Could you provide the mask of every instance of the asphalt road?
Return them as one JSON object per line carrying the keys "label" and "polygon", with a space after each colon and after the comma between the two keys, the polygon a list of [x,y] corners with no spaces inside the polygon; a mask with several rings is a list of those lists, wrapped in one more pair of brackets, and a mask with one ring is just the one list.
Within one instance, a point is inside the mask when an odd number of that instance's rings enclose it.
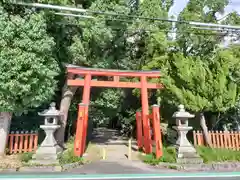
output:
{"label": "asphalt road", "polygon": [[70,174],[61,173],[41,174],[0,174],[0,180],[4,179],[25,180],[45,180],[43,179],[50,180],[96,180],[123,180],[121,179],[128,180],[142,179],[153,180],[160,180],[164,179],[177,180],[192,180],[190,179],[199,180],[239,180],[240,178],[240,172],[215,173],[211,172],[213,173],[184,173],[152,174],[96,174],[92,175]]}
{"label": "asphalt road", "polygon": [[[126,177],[122,178],[120,177],[116,177],[100,178],[102,179],[97,178],[93,177],[95,178],[88,177],[84,178],[85,177],[77,178],[70,178],[72,177],[66,178],[60,178],[60,177],[55,180],[123,180],[121,179],[128,180],[144,179],[151,180],[161,180],[165,179],[174,180],[187,180],[195,178],[193,179],[196,180],[239,180],[240,177],[204,177],[200,178],[192,177],[174,177],[152,177],[154,178],[147,177],[149,178],[143,177]],[[26,180],[24,179],[33,180],[42,180],[46,179],[50,180],[51,179],[56,179],[54,178],[37,178],[39,177],[31,178],[20,178],[14,177],[16,178],[11,178],[7,177],[9,178],[0,178],[1,180],[3,179],[10,180],[8,179],[21,180]]]}
{"label": "asphalt road", "polygon": [[[235,177],[231,178],[227,177],[229,178],[194,178],[194,180],[239,180],[239,177]],[[167,179],[169,178],[149,178],[146,180],[158,180]],[[178,179],[174,179],[177,180],[187,180],[190,178],[176,178]],[[127,180],[137,180],[135,179],[124,179]],[[107,180],[105,179],[98,179],[101,180]],[[114,179],[117,180],[121,180],[119,179]],[[144,177],[143,179],[145,179]]]}
{"label": "asphalt road", "polygon": [[148,166],[142,163],[127,161],[121,162],[102,162],[92,163],[79,167],[74,168],[66,172],[52,173],[46,172],[46,169],[38,168],[40,169],[33,169],[30,171],[10,173],[4,174],[0,173],[0,180],[4,179],[25,180],[79,180],[126,180],[142,179],[147,180],[154,180],[158,179],[161,180],[165,179],[176,180],[229,180],[240,180],[240,172],[180,172],[176,170],[166,169],[160,169],[156,167]]}

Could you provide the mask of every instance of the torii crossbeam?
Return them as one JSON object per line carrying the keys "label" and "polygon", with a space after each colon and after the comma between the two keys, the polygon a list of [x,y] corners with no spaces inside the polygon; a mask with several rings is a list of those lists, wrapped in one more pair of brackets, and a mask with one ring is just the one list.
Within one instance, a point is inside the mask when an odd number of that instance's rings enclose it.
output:
{"label": "torii crossbeam", "polygon": [[[144,149],[146,153],[152,152],[151,138],[150,129],[150,124],[148,116],[149,114],[148,93],[148,89],[160,89],[164,87],[160,84],[148,82],[148,78],[160,78],[160,71],[138,71],[116,70],[106,69],[88,68],[72,65],[66,65],[68,74],[72,74],[79,75],[85,79],[68,79],[67,83],[69,87],[70,86],[82,86],[84,87],[83,91],[83,95],[82,102],[79,106],[79,110],[77,124],[76,134],[74,148],[74,152],[76,156],[82,156],[85,150],[86,143],[86,139],[88,123],[88,110],[90,98],[90,91],[91,87],[105,87],[128,88],[140,88],[141,90],[142,117],[144,140]],[[138,82],[132,82],[124,81],[120,78],[133,78],[138,79]],[[102,80],[104,76],[106,80]]]}

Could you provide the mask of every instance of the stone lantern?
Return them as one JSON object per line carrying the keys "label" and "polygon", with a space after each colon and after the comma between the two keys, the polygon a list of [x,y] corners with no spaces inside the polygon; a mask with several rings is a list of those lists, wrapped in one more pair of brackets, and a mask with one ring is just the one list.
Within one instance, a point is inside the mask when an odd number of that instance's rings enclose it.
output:
{"label": "stone lantern", "polygon": [[188,163],[193,164],[197,163],[198,164],[203,162],[199,155],[197,154],[196,150],[190,142],[188,141],[187,136],[188,131],[192,129],[192,127],[188,126],[188,120],[189,118],[193,118],[196,116],[191,114],[190,113],[185,111],[184,106],[185,105],[179,105],[178,107],[178,111],[173,114],[173,118],[177,119],[176,120],[176,126],[172,127],[177,131],[178,135],[178,137],[176,142],[177,158],[177,162],[180,163]]}
{"label": "stone lantern", "polygon": [[62,151],[62,149],[58,146],[54,136],[54,132],[59,128],[60,128],[60,125],[58,125],[58,121],[61,115],[60,111],[57,110],[55,106],[57,105],[55,103],[51,103],[50,106],[50,108],[40,113],[38,113],[39,115],[44,117],[44,125],[41,125],[40,128],[43,129],[46,135],[45,139],[37,150],[35,156],[32,158],[34,158],[33,163],[42,164],[58,164],[57,155],[58,153]]}

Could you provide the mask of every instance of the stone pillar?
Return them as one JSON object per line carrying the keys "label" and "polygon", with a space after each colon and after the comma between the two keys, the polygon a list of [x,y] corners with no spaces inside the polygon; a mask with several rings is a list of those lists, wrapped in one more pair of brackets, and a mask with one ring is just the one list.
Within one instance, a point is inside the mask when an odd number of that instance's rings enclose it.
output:
{"label": "stone pillar", "polygon": [[178,137],[176,142],[177,158],[177,163],[179,163],[186,164],[184,163],[192,164],[196,164],[203,163],[203,161],[197,153],[196,150],[190,142],[188,141],[187,136],[188,131],[192,129],[192,127],[189,127],[188,124],[188,119],[193,117],[195,116],[191,114],[187,112],[186,112],[183,105],[179,105],[179,109],[178,111],[174,113],[173,117],[176,118],[176,126],[172,127],[177,131],[178,135]]}
{"label": "stone pillar", "polygon": [[44,116],[45,118],[45,124],[40,126],[41,129],[43,129],[46,135],[45,139],[37,150],[35,155],[33,157],[32,163],[48,165],[46,164],[58,164],[57,156],[62,150],[58,145],[56,141],[54,136],[54,132],[59,128],[60,128],[60,125],[58,125],[58,118],[59,118],[61,114],[60,113],[55,107],[55,103],[52,103],[50,108],[42,113],[39,113],[40,116]]}
{"label": "stone pillar", "polygon": [[9,132],[11,122],[12,114],[8,112],[0,112],[0,156],[6,155],[5,154],[6,147],[7,143],[7,140]]}

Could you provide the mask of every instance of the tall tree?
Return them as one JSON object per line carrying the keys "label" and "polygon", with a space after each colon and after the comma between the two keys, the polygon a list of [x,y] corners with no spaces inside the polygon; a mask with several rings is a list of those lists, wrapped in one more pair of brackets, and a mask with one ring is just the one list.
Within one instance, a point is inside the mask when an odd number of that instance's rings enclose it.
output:
{"label": "tall tree", "polygon": [[161,80],[165,87],[163,94],[169,98],[169,102],[176,104],[183,104],[190,110],[194,112],[199,114],[200,120],[200,124],[202,128],[204,133],[205,139],[208,145],[211,145],[211,142],[208,136],[208,134],[204,112],[224,112],[230,108],[234,106],[239,97],[239,75],[234,74],[235,68],[240,66],[240,59],[236,57],[231,50],[217,49],[213,54],[211,58],[206,62],[199,56],[195,57],[191,56],[185,57],[182,53],[178,53],[171,56],[170,60],[168,61],[169,65],[168,67],[162,70],[163,76]]}
{"label": "tall tree", "polygon": [[[120,16],[116,17],[98,15],[92,20],[84,21],[81,19],[71,18],[67,18],[63,21],[73,22],[80,31],[70,38],[71,45],[67,47],[70,57],[69,62],[80,65],[102,68],[123,69],[127,69],[140,70],[146,62],[145,57],[146,39],[148,38],[152,39],[151,31],[158,31],[159,29],[170,28],[166,23],[160,23],[157,27],[149,21],[141,20],[135,21],[135,19]],[[95,11],[102,11],[112,13],[118,13],[128,15],[138,15],[154,17],[159,16],[168,17],[168,11],[172,4],[172,1],[167,1],[160,4],[158,0],[144,1],[140,3],[138,8],[133,11],[129,5],[124,1],[120,0],[109,1],[103,0],[95,0],[89,8],[89,9]],[[64,109],[64,119],[62,120],[63,124],[62,128],[57,133],[57,139],[62,142],[64,138],[64,131],[67,120],[67,113],[72,98],[77,89],[65,86],[67,90],[63,90],[63,97],[61,102],[60,109]],[[120,106],[115,100],[120,98],[114,96],[122,96],[122,94],[115,90],[107,90],[91,103],[92,106],[97,106],[101,112],[103,107],[100,108],[100,103],[103,99],[107,100],[108,104],[112,104],[113,101],[117,103],[113,106],[116,107],[115,112],[117,112]],[[104,111],[105,118],[101,119],[110,119],[113,117],[113,113],[106,113],[110,111]],[[132,38],[135,40],[130,42],[128,38]],[[106,95],[110,92],[112,95]],[[97,108],[93,108],[98,112]]]}
{"label": "tall tree", "polygon": [[44,102],[47,102],[51,99],[55,92],[57,85],[56,77],[59,72],[59,66],[53,55],[53,49],[55,45],[52,37],[48,36],[46,31],[47,27],[43,14],[41,13],[36,14],[29,11],[23,11],[23,16],[15,15],[14,14],[15,9],[8,6],[3,6],[9,8],[7,12],[0,3],[0,81],[0,109],[2,126],[0,126],[0,135],[1,137],[0,154],[4,153],[8,133],[12,115],[14,113],[21,113],[31,108],[39,106]]}
{"label": "tall tree", "polygon": [[[95,19],[84,21],[83,19],[67,17],[64,18],[60,21],[66,24],[61,27],[65,34],[67,29],[73,33],[68,32],[68,36],[64,35],[68,40],[69,44],[64,47],[68,55],[68,59],[64,61],[72,64],[90,67],[105,68],[117,68],[119,69],[122,64],[118,61],[120,57],[120,53],[124,51],[124,41],[119,41],[123,35],[121,30],[116,31],[111,28],[116,25],[124,27],[125,26],[123,22],[115,23],[110,17],[109,19],[102,16],[95,16]],[[67,123],[68,111],[73,97],[78,88],[74,87],[68,87],[66,82],[62,91],[62,99],[60,105],[60,109],[64,114],[62,121],[62,126],[57,132],[56,137],[60,145],[64,145],[65,128]],[[96,0],[89,8],[90,10],[111,12],[117,10],[121,13],[128,13],[130,9],[126,5],[119,0],[111,1]],[[93,102],[92,105],[97,105],[98,103]],[[58,36],[59,40],[62,39],[62,36]],[[70,78],[77,78],[75,77],[67,77]],[[69,26],[70,23],[73,26]]]}
{"label": "tall tree", "polygon": [[[232,58],[236,53],[219,48],[223,40],[229,33],[219,33],[218,31],[193,28],[187,24],[181,23],[177,23],[175,27],[176,29],[175,40],[169,41],[163,36],[159,34],[155,36],[155,40],[150,43],[149,44],[148,52],[153,55],[146,66],[147,69],[157,68],[162,69],[162,73],[169,79],[163,78],[166,88],[163,100],[165,100],[169,103],[182,103],[191,110],[200,112],[204,112],[207,110],[215,112],[218,111],[224,111],[232,106],[238,96],[238,91],[232,93],[231,99],[221,93],[217,96],[214,92],[207,92],[206,89],[201,90],[203,81],[207,86],[211,86],[215,89],[219,88],[215,83],[215,79],[224,79],[228,89],[228,84],[237,84],[237,83],[229,80],[230,73],[236,73],[232,68],[224,65],[227,61],[227,57]],[[190,0],[184,10],[179,15],[178,20],[183,21],[197,21],[209,23],[218,23],[216,15],[220,13],[221,14],[228,3],[228,0],[210,1]],[[201,114],[201,126],[203,130],[205,139],[207,144],[210,145],[210,141],[208,137],[208,129],[203,114]],[[184,103],[183,100],[186,96],[186,93],[193,98],[197,98],[197,102],[193,102],[187,99]],[[216,97],[222,96],[221,102],[215,102],[211,99],[213,93]],[[193,106],[201,102],[205,107],[199,108],[197,111]],[[176,86],[182,90],[172,92],[173,91],[172,86]],[[225,61],[219,62],[223,69],[220,68],[218,62],[222,57]],[[206,76],[206,71],[213,80],[209,80]],[[234,66],[238,66],[238,61],[234,61]],[[199,70],[194,70],[198,67],[194,63],[199,64]],[[219,71],[222,74],[213,74]],[[184,68],[186,72],[182,72]],[[204,74],[200,74],[202,70]],[[200,91],[204,91],[202,95]],[[181,95],[183,99],[179,99]],[[225,106],[222,102],[226,102]],[[206,79],[209,82],[205,82]],[[223,89],[222,89],[223,91],[228,91]]]}

